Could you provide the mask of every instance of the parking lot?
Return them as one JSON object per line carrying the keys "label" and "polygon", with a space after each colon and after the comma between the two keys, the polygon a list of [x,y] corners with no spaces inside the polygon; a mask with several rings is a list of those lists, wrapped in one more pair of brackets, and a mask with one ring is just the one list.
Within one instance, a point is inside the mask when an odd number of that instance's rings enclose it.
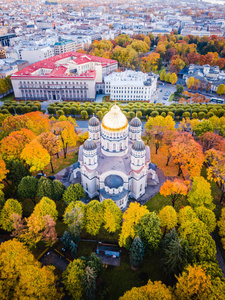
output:
{"label": "parking lot", "polygon": [[176,90],[176,85],[167,84],[167,83],[158,82],[158,85],[156,93],[152,98],[151,101],[151,103],[155,103],[155,104],[159,103],[163,103],[165,105],[169,105],[172,103],[168,101],[172,93],[173,94]]}

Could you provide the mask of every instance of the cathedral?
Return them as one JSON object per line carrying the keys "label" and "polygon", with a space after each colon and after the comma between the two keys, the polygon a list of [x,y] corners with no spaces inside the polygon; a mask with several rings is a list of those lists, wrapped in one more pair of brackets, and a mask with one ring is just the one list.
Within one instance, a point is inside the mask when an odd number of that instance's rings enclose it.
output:
{"label": "cathedral", "polygon": [[125,116],[117,105],[115,104],[103,118],[101,124],[98,118],[93,116],[89,121],[88,129],[89,133],[89,137],[79,149],[78,163],[75,164],[73,169],[72,178],[81,177],[81,183],[85,191],[91,199],[97,195],[100,200],[111,199],[122,209],[126,207],[129,198],[133,198],[137,200],[144,194],[148,183],[148,178],[156,182],[157,185],[158,180],[156,169],[152,166],[151,161],[150,148],[144,144],[141,138],[142,124],[140,119],[136,117],[131,120],[130,124]]}

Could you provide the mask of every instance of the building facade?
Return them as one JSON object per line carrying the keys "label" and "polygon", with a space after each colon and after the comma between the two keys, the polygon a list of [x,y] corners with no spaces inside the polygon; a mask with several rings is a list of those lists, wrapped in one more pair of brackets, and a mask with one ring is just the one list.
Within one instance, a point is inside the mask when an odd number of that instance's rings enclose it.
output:
{"label": "building facade", "polygon": [[128,125],[128,120],[117,105],[114,105],[108,113],[103,118],[101,123],[96,117],[92,117],[89,121],[89,139],[80,147],[79,152],[78,163],[74,164],[73,172],[71,178],[71,183],[76,178],[80,176],[82,186],[91,199],[92,198],[99,195],[100,201],[111,199],[122,209],[126,207],[129,198],[133,198],[137,200],[144,194],[148,183],[148,178],[158,183],[158,178],[155,169],[151,167],[151,160],[150,149],[141,139],[142,122],[136,116]]}
{"label": "building facade", "polygon": [[65,100],[72,101],[90,101],[94,100],[99,87],[103,81],[103,77],[109,74],[117,69],[118,65],[117,61],[75,52],[68,52],[63,54],[58,55],[51,58],[40,61],[29,66],[11,76],[12,83],[16,100],[17,99],[30,100],[54,100],[61,101]]}
{"label": "building facade", "polygon": [[152,95],[156,92],[157,84],[157,76],[152,73],[148,73],[150,74],[140,72],[132,71],[128,70],[128,71],[117,73],[115,72],[109,75],[104,78],[105,86],[105,93],[110,95],[110,99],[113,100],[136,101],[150,101]]}
{"label": "building facade", "polygon": [[54,48],[55,55],[58,55],[64,53],[73,51],[74,52],[79,51],[77,50],[82,49],[82,44],[72,40],[71,40],[62,39],[55,43]]}

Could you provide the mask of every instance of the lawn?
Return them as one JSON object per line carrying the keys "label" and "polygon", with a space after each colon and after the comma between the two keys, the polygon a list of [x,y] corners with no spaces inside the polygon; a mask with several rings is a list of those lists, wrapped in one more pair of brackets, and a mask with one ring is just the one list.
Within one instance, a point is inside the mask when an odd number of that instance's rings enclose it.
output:
{"label": "lawn", "polygon": [[69,166],[78,161],[78,155],[75,153],[78,151],[74,151],[67,154],[67,158],[65,159],[61,153],[61,156],[59,158],[55,157],[52,160],[54,171],[54,173],[52,173],[51,166],[50,164],[45,167],[43,171],[47,176],[56,174],[65,168]]}
{"label": "lawn", "polygon": [[14,97],[14,93],[12,93],[0,99],[0,101],[13,100],[14,100],[15,96]]}
{"label": "lawn", "polygon": [[170,95],[169,102],[172,102],[174,98],[174,93]]}

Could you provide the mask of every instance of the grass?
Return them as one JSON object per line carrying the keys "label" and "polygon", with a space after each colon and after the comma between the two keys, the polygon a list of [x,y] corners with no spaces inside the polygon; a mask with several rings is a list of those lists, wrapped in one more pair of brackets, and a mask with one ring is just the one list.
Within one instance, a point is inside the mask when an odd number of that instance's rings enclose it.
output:
{"label": "grass", "polygon": [[101,227],[98,234],[95,236],[89,234],[84,230],[82,230],[80,237],[82,239],[94,240],[103,241],[118,242],[120,231],[121,230],[116,231],[115,233],[111,233],[111,235],[102,225]]}
{"label": "grass", "polygon": [[12,93],[0,99],[0,101],[13,100],[14,100],[15,96],[14,97],[14,93]]}
{"label": "grass", "polygon": [[65,168],[69,166],[78,161],[78,156],[76,153],[76,151],[70,153],[68,153],[66,158],[65,160],[62,154],[59,158],[54,157],[52,160],[53,165],[54,169],[54,173],[52,173],[51,166],[50,164],[45,167],[43,171],[46,175],[52,175],[56,174]]}
{"label": "grass", "polygon": [[174,98],[174,93],[170,95],[169,102],[172,102]]}

